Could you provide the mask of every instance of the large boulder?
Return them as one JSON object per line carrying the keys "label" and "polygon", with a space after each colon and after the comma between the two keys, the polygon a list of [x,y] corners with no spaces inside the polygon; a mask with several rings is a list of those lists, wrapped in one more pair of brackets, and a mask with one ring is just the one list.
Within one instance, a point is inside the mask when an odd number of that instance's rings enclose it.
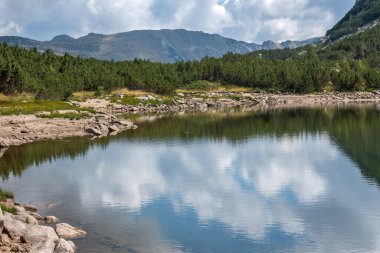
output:
{"label": "large boulder", "polygon": [[76,248],[73,242],[69,241],[64,240],[66,239],[60,238],[58,243],[55,248],[54,253],[74,253]]}
{"label": "large boulder", "polygon": [[82,237],[86,235],[88,233],[78,228],[76,228],[66,223],[61,223],[56,225],[56,231],[58,235],[60,238],[69,239],[74,239]]}
{"label": "large boulder", "polygon": [[25,234],[21,236],[21,241],[28,243],[32,245],[32,248],[31,253],[53,253],[55,249],[57,242],[58,244],[59,239],[53,228],[45,226],[35,225],[27,225],[27,230]]}
{"label": "large boulder", "polygon": [[18,220],[14,220],[11,216],[4,216],[4,230],[10,237],[13,240],[22,236],[26,234],[27,230],[27,228],[26,224]]}

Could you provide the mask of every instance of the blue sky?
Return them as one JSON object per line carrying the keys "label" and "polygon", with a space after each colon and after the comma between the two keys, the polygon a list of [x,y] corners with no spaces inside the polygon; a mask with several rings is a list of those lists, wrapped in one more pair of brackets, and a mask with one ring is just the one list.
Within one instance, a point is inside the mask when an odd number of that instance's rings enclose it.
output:
{"label": "blue sky", "polygon": [[17,35],[42,40],[48,40],[59,34],[67,34],[77,38],[92,32],[108,34],[127,31],[145,29],[181,28],[220,34],[227,37],[250,42],[261,42],[265,40],[283,41],[288,39],[299,40],[323,35],[330,28],[353,6],[355,0],[185,0],[46,0],[0,0],[0,35]]}

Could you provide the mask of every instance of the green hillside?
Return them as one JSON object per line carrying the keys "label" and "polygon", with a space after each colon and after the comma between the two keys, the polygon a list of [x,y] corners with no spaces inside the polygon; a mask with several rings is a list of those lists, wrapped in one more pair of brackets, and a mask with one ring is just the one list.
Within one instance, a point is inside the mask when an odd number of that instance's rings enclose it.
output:
{"label": "green hillside", "polygon": [[327,32],[327,36],[329,39],[329,41],[335,41],[340,38],[346,35],[354,33],[358,31],[358,29],[380,18],[380,0],[357,0],[353,8],[345,15],[343,19],[338,22],[332,29]]}

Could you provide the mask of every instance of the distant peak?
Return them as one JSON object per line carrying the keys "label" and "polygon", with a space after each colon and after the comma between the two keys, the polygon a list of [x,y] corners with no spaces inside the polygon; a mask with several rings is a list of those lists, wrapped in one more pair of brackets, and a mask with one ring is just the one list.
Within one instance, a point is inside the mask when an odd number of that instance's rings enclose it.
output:
{"label": "distant peak", "polygon": [[75,39],[68,35],[57,35],[59,36],[55,36],[51,41],[52,42],[60,43],[65,42],[72,42],[74,39],[75,41]]}

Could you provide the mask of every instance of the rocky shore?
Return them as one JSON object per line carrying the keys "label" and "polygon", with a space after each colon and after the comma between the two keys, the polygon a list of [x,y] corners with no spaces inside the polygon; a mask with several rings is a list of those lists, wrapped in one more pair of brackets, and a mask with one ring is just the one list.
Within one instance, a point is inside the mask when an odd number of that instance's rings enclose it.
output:
{"label": "rocky shore", "polygon": [[126,114],[151,113],[159,113],[189,111],[201,111],[213,109],[240,107],[265,108],[281,108],[307,106],[320,106],[340,104],[369,103],[380,103],[380,91],[368,92],[344,93],[326,93],[314,95],[274,94],[269,94],[242,92],[226,92],[196,92],[178,93],[174,96],[170,98],[169,103],[163,100],[160,96],[152,95],[148,95],[132,98],[140,102],[134,105],[122,104],[124,95],[116,95],[116,100],[108,98],[98,99],[89,99],[83,102],[78,102],[72,101],[71,104],[80,107],[92,108],[96,112],[89,118],[85,118],[77,120],[73,120],[61,118],[42,118],[35,115],[0,116],[0,158],[8,146],[19,145],[36,141],[45,140],[61,139],[69,137],[89,137],[94,138],[106,136],[110,134],[116,134],[122,131],[138,128],[132,121],[118,119],[117,115]]}
{"label": "rocky shore", "polygon": [[0,116],[0,152],[10,146],[19,145],[36,141],[45,140],[60,139],[70,137],[101,137],[106,136],[109,134],[115,134],[130,129],[134,129],[137,127],[131,121],[125,120],[121,120],[112,115],[105,115],[99,114],[89,118],[76,120],[72,120],[61,118],[47,119],[49,118],[40,118],[34,115]]}
{"label": "rocky shore", "polygon": [[[137,97],[142,103],[135,105],[124,105],[116,103],[109,103],[106,107],[98,108],[102,111],[115,114],[136,113],[143,113],[156,112],[160,113],[169,112],[187,111],[206,110],[212,108],[250,107],[258,106],[275,107],[287,107],[324,105],[333,104],[342,104],[372,102],[380,102],[380,91],[372,92],[340,93],[331,93],[312,95],[276,94],[268,94],[241,92],[213,92],[205,93],[203,92],[179,93],[172,99],[172,103],[168,104],[161,103],[155,104],[150,104],[149,101],[156,101],[160,102],[159,98],[149,95],[147,96]],[[119,99],[123,99],[122,94]]]}
{"label": "rocky shore", "polygon": [[60,220],[53,216],[42,217],[37,212],[37,208],[31,205],[23,205],[15,203],[13,199],[8,199],[0,204],[11,212],[2,211],[0,206],[0,252],[19,252],[42,253],[73,253],[77,250],[74,242],[69,240],[85,237],[86,232],[78,228],[73,227],[66,223],[55,224]]}

